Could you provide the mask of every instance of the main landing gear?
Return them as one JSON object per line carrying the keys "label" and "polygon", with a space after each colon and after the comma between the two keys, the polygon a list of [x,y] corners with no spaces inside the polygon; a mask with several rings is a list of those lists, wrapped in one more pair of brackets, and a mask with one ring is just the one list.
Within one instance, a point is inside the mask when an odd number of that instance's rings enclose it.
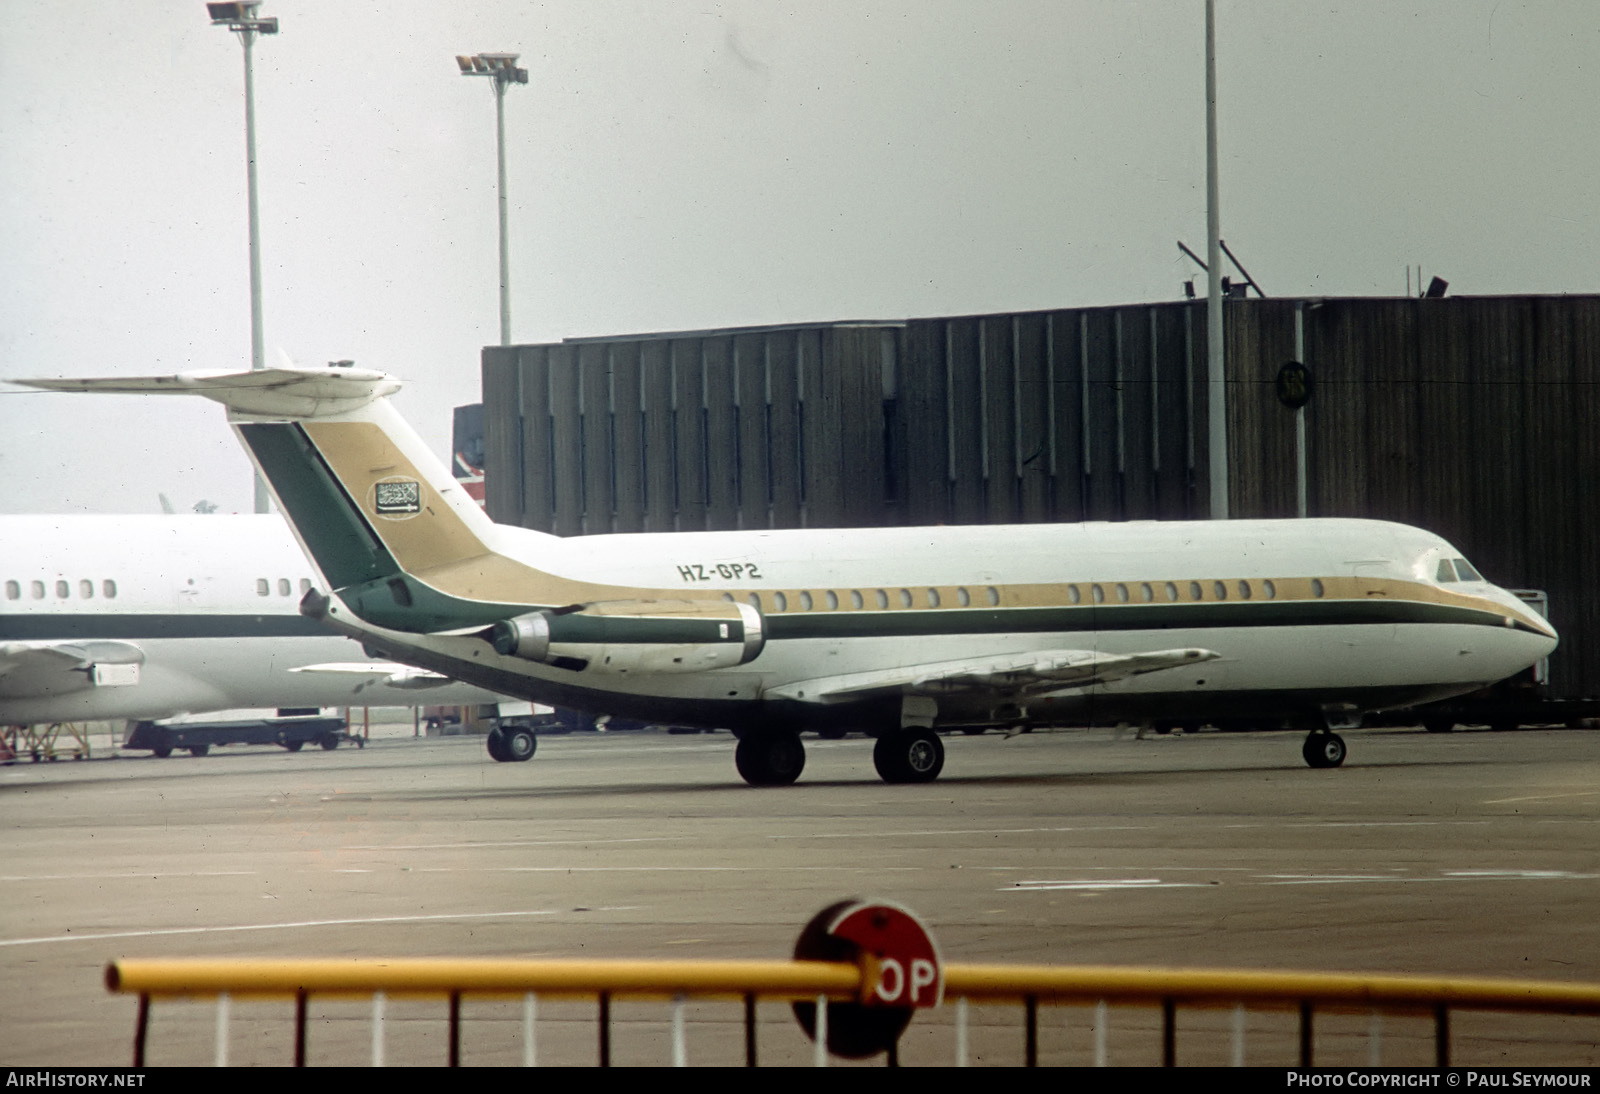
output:
{"label": "main landing gear", "polygon": [[944,749],[941,739],[932,729],[914,727],[887,731],[879,735],[874,748],[874,764],[881,778],[887,783],[896,784],[932,782],[940,774],[944,761]]}
{"label": "main landing gear", "polygon": [[778,731],[766,733],[749,733],[739,739],[734,760],[739,774],[750,785],[760,787],[790,785],[796,781],[805,766],[805,751],[798,734],[790,731]]}
{"label": "main landing gear", "polygon": [[1313,768],[1332,768],[1340,766],[1344,762],[1347,751],[1344,740],[1337,734],[1325,729],[1319,729],[1309,733],[1303,745],[1302,751],[1303,757],[1308,765]]}
{"label": "main landing gear", "polygon": [[524,762],[532,758],[537,748],[537,737],[531,728],[513,725],[497,727],[489,733],[486,741],[488,752],[493,759],[499,762]]}

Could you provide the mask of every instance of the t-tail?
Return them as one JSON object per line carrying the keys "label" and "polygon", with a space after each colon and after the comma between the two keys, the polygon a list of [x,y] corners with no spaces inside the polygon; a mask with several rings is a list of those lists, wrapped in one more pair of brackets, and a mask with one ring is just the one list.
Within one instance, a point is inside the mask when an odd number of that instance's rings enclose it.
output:
{"label": "t-tail", "polygon": [[421,633],[489,626],[532,604],[558,605],[589,597],[560,579],[503,556],[496,548],[498,529],[388,401],[401,382],[382,372],[349,368],[273,369],[244,372],[194,372],[174,376],[24,381],[51,390],[201,395],[227,406],[228,418],[325,581],[363,620],[396,630]]}

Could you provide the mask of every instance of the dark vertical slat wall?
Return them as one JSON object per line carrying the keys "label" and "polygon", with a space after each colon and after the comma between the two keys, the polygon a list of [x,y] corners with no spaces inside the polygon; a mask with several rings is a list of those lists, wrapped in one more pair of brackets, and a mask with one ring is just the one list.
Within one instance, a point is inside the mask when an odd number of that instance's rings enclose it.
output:
{"label": "dark vertical slat wall", "polygon": [[[488,509],[499,520],[563,534],[732,528],[1203,518],[1209,513],[1206,335],[1203,302],[634,337],[483,350]],[[1228,300],[1230,503],[1233,517],[1290,517],[1295,511],[1294,413],[1278,403],[1274,382],[1279,367],[1294,356],[1294,316],[1299,307],[1316,392],[1306,411],[1310,514],[1396,519],[1438,531],[1503,586],[1546,588],[1564,642],[1551,664],[1556,694],[1600,694],[1595,629],[1600,626],[1600,584],[1588,579],[1600,542],[1600,321],[1597,296],[1436,299]]]}

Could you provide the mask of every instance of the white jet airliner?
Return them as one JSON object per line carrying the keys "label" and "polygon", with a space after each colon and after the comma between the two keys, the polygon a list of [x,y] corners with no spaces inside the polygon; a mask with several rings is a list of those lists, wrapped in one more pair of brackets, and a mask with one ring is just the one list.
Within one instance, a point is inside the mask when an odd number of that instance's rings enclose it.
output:
{"label": "white jet airliner", "polygon": [[596,535],[569,540],[491,522],[388,403],[400,381],[376,370],[334,368],[27,382],[56,390],[199,394],[221,403],[331,592],[307,594],[300,610],[388,656],[524,699],[669,723],[725,727],[737,734],[736,767],[755,786],[793,783],[805,763],[800,730],[854,728],[875,735],[874,764],[886,782],[931,781],[944,765],[938,728],[1252,717],[1296,721],[1311,727],[1303,755],[1313,767],[1338,766],[1346,745],[1332,729],[1357,725],[1362,711],[1399,708],[1468,692],[1523,670],[1555,648],[1556,632],[1509,593],[1487,582],[1442,538],[1405,525],[1362,520],[1173,522]]}
{"label": "white jet airliner", "polygon": [[0,517],[0,725],[28,725],[95,720],[145,720],[237,708],[411,705],[494,702],[499,696],[411,666],[377,660],[296,610],[300,599],[313,588],[311,567],[283,520],[278,516],[20,515]]}

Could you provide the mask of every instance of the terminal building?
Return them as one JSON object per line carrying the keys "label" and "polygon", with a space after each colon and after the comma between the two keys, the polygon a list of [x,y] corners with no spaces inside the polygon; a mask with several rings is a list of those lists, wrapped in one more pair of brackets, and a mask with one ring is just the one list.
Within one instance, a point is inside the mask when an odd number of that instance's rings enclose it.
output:
{"label": "terminal building", "polygon": [[[615,532],[1101,520],[1204,519],[1210,515],[1205,301],[1183,301],[1107,308],[644,334],[483,350],[485,502],[493,519],[566,536]],[[1552,695],[1600,696],[1600,590],[1591,572],[1600,551],[1600,424],[1600,296],[1228,299],[1225,304],[1230,516],[1295,517],[1300,505],[1296,413],[1279,400],[1281,366],[1298,359],[1310,372],[1313,392],[1303,411],[1306,514],[1399,520],[1445,535],[1497,585],[1545,590],[1562,642],[1549,667]]]}

